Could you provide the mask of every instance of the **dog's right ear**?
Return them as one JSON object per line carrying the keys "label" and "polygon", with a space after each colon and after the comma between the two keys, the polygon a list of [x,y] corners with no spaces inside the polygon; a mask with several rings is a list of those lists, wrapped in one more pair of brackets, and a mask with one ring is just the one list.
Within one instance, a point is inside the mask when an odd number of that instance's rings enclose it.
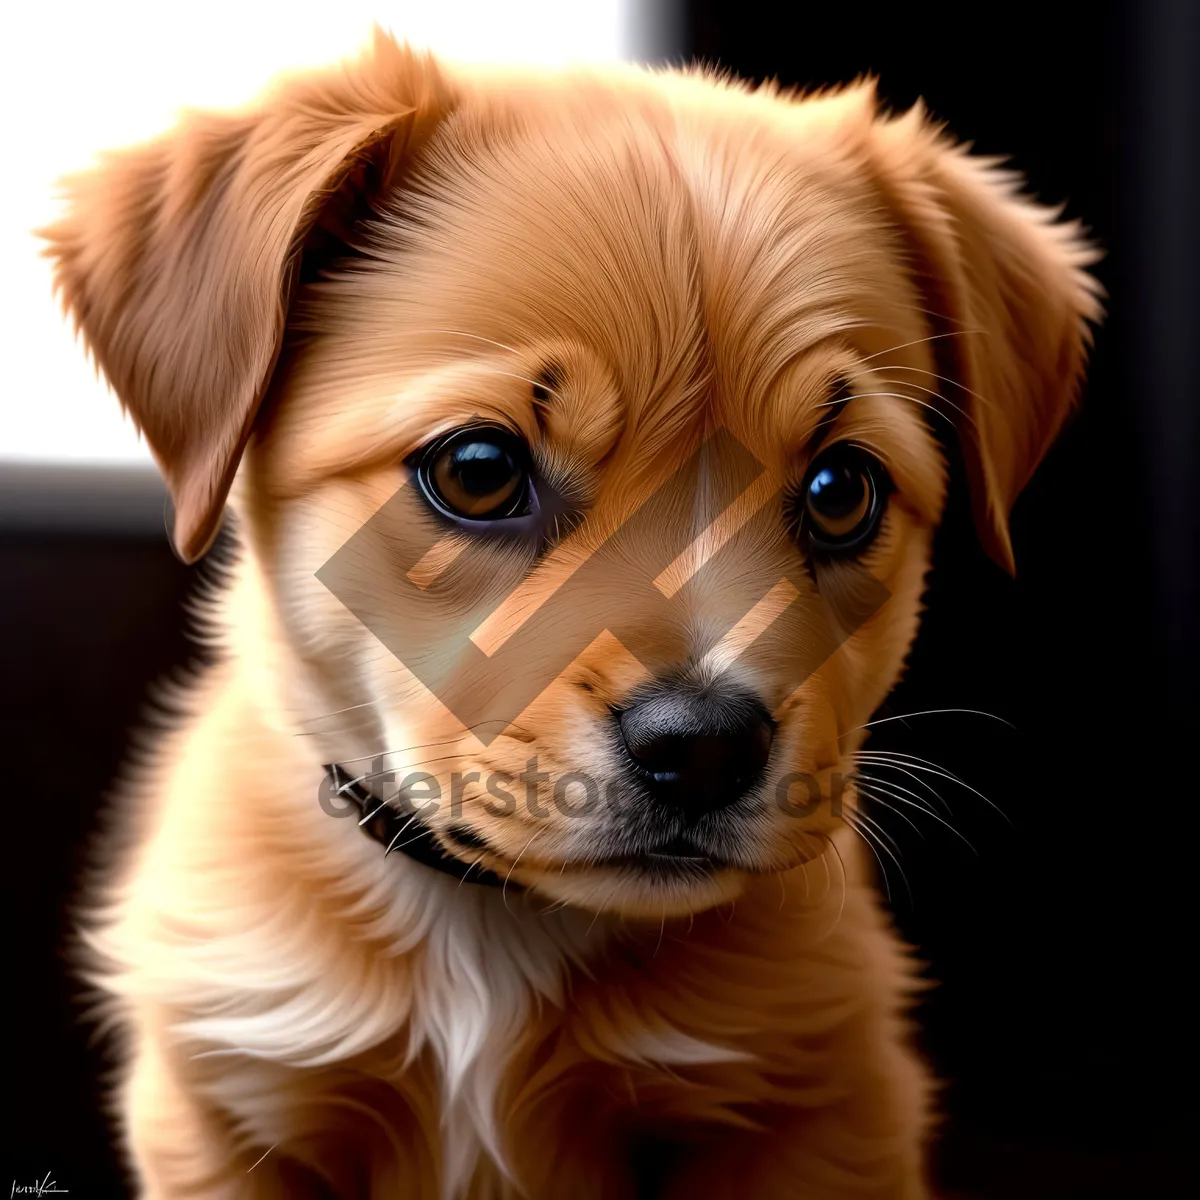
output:
{"label": "dog's right ear", "polygon": [[975,157],[954,143],[918,104],[902,117],[878,117],[870,127],[870,162],[877,185],[902,234],[905,256],[931,328],[930,344],[941,386],[930,398],[947,406],[957,426],[980,539],[994,560],[1011,572],[1015,566],[1008,523],[1011,507],[1075,406],[1094,327],[1102,319],[1101,288],[1087,269],[1101,257],[1076,223],[1061,221],[1059,211],[1042,206],[1023,194],[1023,181],[996,161]]}
{"label": "dog's right ear", "polygon": [[65,182],[69,207],[64,219],[41,232],[54,263],[55,287],[93,356],[150,446],[175,504],[174,546],[188,563],[205,553],[219,528],[221,511],[277,360],[302,255],[316,238],[344,238],[368,194],[392,187],[403,164],[451,105],[449,90],[433,63],[377,31],[372,49],[356,63],[284,81],[251,111],[235,115],[191,114],[171,133],[152,143],[112,154],[93,171]]}

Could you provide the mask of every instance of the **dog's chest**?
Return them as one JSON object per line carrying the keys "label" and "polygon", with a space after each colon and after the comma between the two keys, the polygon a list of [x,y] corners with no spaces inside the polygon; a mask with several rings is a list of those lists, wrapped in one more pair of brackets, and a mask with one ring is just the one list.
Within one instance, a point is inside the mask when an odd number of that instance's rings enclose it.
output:
{"label": "dog's chest", "polygon": [[561,1007],[568,971],[606,941],[603,929],[589,930],[590,917],[572,912],[545,914],[531,911],[524,902],[483,887],[459,887],[451,880],[436,880],[436,903],[425,897],[428,920],[422,950],[414,972],[410,1032],[414,1051],[425,1051],[437,1065],[441,1095],[439,1101],[442,1148],[442,1193],[447,1196],[460,1195],[484,1156],[502,1170],[506,1167],[502,1115],[496,1108],[501,1086],[528,1035],[535,1012],[544,1006]]}
{"label": "dog's chest", "polygon": [[568,1111],[585,1112],[596,1142],[603,1142],[607,1108],[619,1094],[647,1117],[659,1114],[718,1116],[721,1102],[730,1098],[728,1079],[707,1101],[697,1081],[684,1082],[679,1073],[746,1063],[746,1054],[711,1029],[687,1027],[649,981],[646,962],[626,961],[621,938],[604,919],[569,910],[547,914],[535,903],[505,905],[498,891],[447,884],[444,907],[428,925],[414,982],[411,1028],[412,1043],[436,1062],[440,1086],[441,1192],[446,1197],[471,1194],[470,1184],[507,1174],[521,1178],[530,1164],[510,1160],[514,1114],[502,1110],[503,1096],[523,1091],[529,1104],[529,1079],[516,1089],[507,1088],[542,1045],[572,1046],[563,1056],[586,1064],[572,1084],[560,1077],[546,1087],[547,1103],[534,1108],[538,1140]]}

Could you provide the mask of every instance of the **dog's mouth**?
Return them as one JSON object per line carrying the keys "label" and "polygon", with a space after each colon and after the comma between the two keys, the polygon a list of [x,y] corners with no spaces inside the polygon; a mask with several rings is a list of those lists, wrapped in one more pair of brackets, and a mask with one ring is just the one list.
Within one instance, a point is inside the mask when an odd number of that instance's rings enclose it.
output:
{"label": "dog's mouth", "polygon": [[610,855],[589,862],[585,865],[590,868],[635,870],[650,874],[691,875],[702,873],[710,874],[733,866],[725,860],[702,850],[685,837],[677,837],[647,850]]}
{"label": "dog's mouth", "polygon": [[[563,864],[558,869],[563,872],[581,872],[597,870],[622,870],[660,877],[669,876],[682,878],[714,874],[719,871],[734,868],[735,864],[698,846],[686,836],[676,836],[666,841],[641,849],[583,858]],[[447,831],[453,848],[458,853],[487,851],[491,848],[481,836],[463,826],[456,826]]]}
{"label": "dog's mouth", "polygon": [[[358,823],[368,837],[385,847],[385,856],[395,850],[464,882],[495,883],[502,880],[506,887],[520,864],[520,858],[511,861],[497,852],[486,837],[466,824],[455,824],[438,833],[421,820],[418,812],[406,813],[380,801],[338,764],[326,768],[334,793],[351,801],[363,816]],[[629,849],[591,855],[557,864],[559,873],[585,873],[598,870],[634,873],[649,879],[698,882],[738,865],[698,844],[690,835],[678,833]],[[539,866],[531,856],[526,869]]]}

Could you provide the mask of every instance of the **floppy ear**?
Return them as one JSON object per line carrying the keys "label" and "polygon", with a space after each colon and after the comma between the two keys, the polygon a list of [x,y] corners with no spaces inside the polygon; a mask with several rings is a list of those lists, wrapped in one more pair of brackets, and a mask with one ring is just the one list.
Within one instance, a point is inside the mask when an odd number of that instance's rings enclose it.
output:
{"label": "floppy ear", "polygon": [[303,253],[316,242],[347,237],[371,193],[391,186],[403,161],[450,103],[435,65],[376,30],[374,47],[356,63],[284,81],[251,111],[235,115],[190,114],[173,132],[154,142],[110,155],[94,171],[66,182],[68,214],[42,233],[54,263],[55,288],[122,403],[148,441],[175,503],[174,545],[189,563],[204,553],[217,532],[223,505],[277,360]]}
{"label": "floppy ear", "polygon": [[911,267],[935,333],[931,346],[941,379],[936,382],[957,425],[971,487],[975,520],[982,542],[992,558],[1012,573],[1014,566],[1008,522],[1011,507],[1062,426],[1076,399],[1091,339],[1090,323],[1101,319],[1100,286],[1084,269],[1099,257],[1076,223],[1059,222],[1060,211],[1046,208],[1021,195],[1021,176],[1003,169],[998,160],[973,157],[931,125],[920,104],[899,118],[877,120],[871,131],[873,164],[892,212],[901,225]]}

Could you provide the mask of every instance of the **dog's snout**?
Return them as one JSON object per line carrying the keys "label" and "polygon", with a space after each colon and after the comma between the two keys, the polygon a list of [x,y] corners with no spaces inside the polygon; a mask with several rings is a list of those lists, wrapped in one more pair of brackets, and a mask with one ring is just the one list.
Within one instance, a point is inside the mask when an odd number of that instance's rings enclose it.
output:
{"label": "dog's snout", "polygon": [[618,716],[622,742],[642,783],[655,799],[696,816],[725,807],[742,797],[761,779],[770,753],[775,723],[757,697],[711,687],[703,690],[662,684],[625,707]]}

